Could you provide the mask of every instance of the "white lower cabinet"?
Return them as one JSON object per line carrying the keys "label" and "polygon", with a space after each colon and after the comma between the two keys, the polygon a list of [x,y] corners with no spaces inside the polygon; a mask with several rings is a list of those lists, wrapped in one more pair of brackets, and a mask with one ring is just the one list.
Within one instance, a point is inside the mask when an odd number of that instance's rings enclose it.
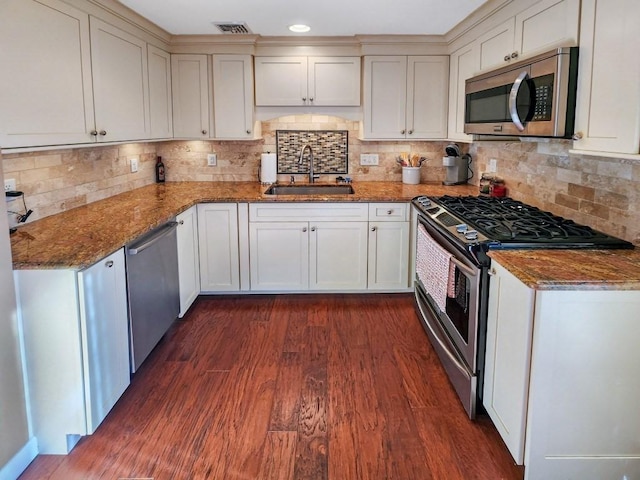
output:
{"label": "white lower cabinet", "polygon": [[640,377],[633,366],[640,365],[640,322],[640,296],[638,291],[618,290],[532,290],[494,261],[491,265],[495,272],[491,279],[491,296],[488,315],[485,382],[483,403],[517,462],[525,464],[525,480],[551,480],[573,478],[584,480],[636,478],[640,468],[640,418],[637,405],[640,392]]}
{"label": "white lower cabinet", "polygon": [[200,267],[200,287],[202,292],[240,291],[238,215],[238,208],[236,203],[206,203],[197,205],[198,219],[198,228]]}
{"label": "white lower cabinet", "polygon": [[251,271],[250,278],[251,291],[366,290],[367,274],[367,204],[353,203],[288,203],[284,204],[250,204],[249,238]]}
{"label": "white lower cabinet", "polygon": [[408,204],[398,203],[371,203],[369,207],[368,274],[368,289],[373,290],[406,290],[409,286],[409,265],[410,225],[408,219],[409,211]]}
{"label": "white lower cabinet", "polygon": [[126,280],[123,249],[122,249],[82,271],[66,270],[20,270],[15,272],[15,277],[24,338],[30,409],[34,434],[41,454],[64,454],[69,452],[81,437],[94,432],[128,386],[130,378]]}
{"label": "white lower cabinet", "polygon": [[198,236],[197,207],[194,206],[176,216],[178,224],[177,231],[177,240],[180,298],[180,310],[179,317],[182,318],[200,293],[200,274]]}

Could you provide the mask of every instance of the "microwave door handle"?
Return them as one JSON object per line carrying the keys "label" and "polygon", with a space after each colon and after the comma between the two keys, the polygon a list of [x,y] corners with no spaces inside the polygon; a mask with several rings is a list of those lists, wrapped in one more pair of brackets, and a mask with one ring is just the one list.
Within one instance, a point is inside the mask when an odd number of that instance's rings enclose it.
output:
{"label": "microwave door handle", "polygon": [[519,116],[517,109],[517,98],[522,84],[526,79],[529,75],[527,71],[522,71],[515,81],[511,89],[509,99],[509,110],[512,121],[518,130],[522,132],[526,129]]}

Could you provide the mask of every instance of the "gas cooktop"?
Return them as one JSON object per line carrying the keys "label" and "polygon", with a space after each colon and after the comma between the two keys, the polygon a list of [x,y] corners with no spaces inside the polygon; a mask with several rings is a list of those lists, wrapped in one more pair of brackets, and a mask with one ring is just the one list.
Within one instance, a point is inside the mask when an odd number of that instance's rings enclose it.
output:
{"label": "gas cooktop", "polygon": [[466,245],[483,245],[490,249],[524,248],[634,248],[632,243],[608,235],[588,227],[510,198],[461,196],[463,197],[443,196],[441,197],[415,197],[412,202],[424,216],[429,218],[444,231]]}

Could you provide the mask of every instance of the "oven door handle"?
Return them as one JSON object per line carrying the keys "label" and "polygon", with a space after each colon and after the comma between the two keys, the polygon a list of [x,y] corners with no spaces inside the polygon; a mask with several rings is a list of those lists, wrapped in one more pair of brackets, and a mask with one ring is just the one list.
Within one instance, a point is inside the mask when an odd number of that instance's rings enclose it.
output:
{"label": "oven door handle", "polygon": [[453,256],[449,259],[455,266],[461,270],[470,277],[476,277],[478,272],[472,269],[461,262],[454,257]]}
{"label": "oven door handle", "polygon": [[417,305],[420,310],[422,315],[425,320],[423,324],[427,326],[433,337],[438,343],[443,351],[449,358],[455,366],[458,369],[464,374],[468,376],[472,376],[468,370],[456,356],[450,351],[450,347],[441,339],[439,334],[435,331],[428,319],[429,317],[424,310],[421,302],[418,298]]}

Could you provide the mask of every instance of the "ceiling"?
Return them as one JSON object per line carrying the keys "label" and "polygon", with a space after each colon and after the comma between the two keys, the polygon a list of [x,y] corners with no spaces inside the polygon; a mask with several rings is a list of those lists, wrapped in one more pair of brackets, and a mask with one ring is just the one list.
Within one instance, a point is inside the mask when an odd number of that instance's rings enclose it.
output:
{"label": "ceiling", "polygon": [[[403,34],[407,35],[444,34],[488,0],[332,0],[161,0],[118,0],[123,4],[172,34],[222,34],[213,22],[245,22],[252,33],[264,36],[349,36],[361,34]],[[293,24],[308,24],[312,30],[304,34],[290,32],[287,27]]]}

